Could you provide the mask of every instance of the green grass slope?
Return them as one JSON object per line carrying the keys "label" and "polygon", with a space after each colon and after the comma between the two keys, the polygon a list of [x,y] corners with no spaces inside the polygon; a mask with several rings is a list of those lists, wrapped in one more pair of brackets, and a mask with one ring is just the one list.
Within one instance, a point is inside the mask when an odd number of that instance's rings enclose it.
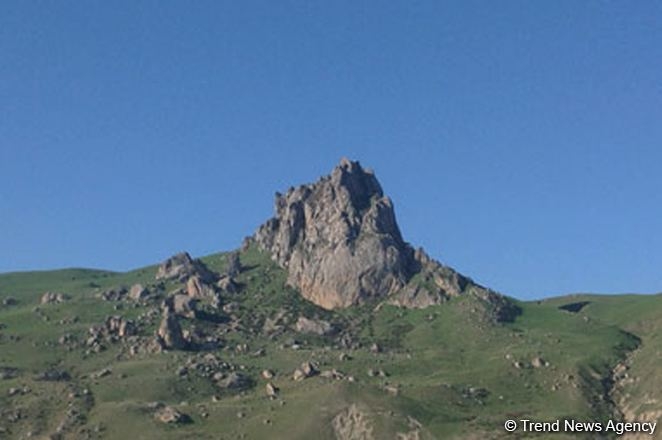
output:
{"label": "green grass slope", "polygon": [[[222,330],[222,345],[212,350],[130,354],[129,343],[121,340],[96,354],[83,347],[60,344],[63,334],[84,342],[89,328],[116,314],[131,319],[157,312],[164,295],[181,286],[176,282],[156,283],[156,265],[125,273],[77,269],[0,275],[0,299],[12,296],[18,304],[0,307],[0,371],[12,372],[0,380],[0,438],[44,438],[55,433],[59,438],[156,439],[310,439],[363,438],[367,439],[518,438],[523,434],[507,434],[502,427],[505,419],[553,420],[564,417],[589,421],[620,417],[659,417],[662,298],[658,296],[577,296],[518,303],[523,312],[513,323],[493,324],[483,307],[472,297],[458,297],[444,304],[417,311],[373,304],[332,313],[304,301],[296,291],[285,286],[286,274],[265,255],[252,248],[241,253],[240,292],[222,298],[234,304],[235,327],[229,328],[226,321],[182,320],[182,326],[210,333]],[[210,354],[251,378],[254,385],[242,391],[221,390],[213,381],[192,372],[181,374],[181,366],[200,363]],[[143,303],[103,301],[98,296],[102,290],[141,283],[160,293],[154,299]],[[342,330],[339,335],[323,336],[296,333],[293,324],[299,316],[328,320]],[[190,423],[168,425],[154,419],[153,401],[173,406],[190,417]],[[292,381],[292,373],[302,362],[313,361],[321,371],[338,370],[345,378],[340,380],[318,376]],[[67,370],[71,377],[68,381],[38,381],[35,375],[47,369]],[[268,368],[276,373],[270,381],[280,389],[277,399],[268,399],[260,372]],[[45,291],[66,293],[72,298],[62,304],[37,304]],[[214,254],[201,259],[212,271],[223,272],[227,254]],[[159,319],[140,326],[137,338],[151,339]],[[585,300],[590,303],[576,313],[562,310],[558,306]],[[280,318],[281,332],[265,332],[265,325]],[[629,376],[614,378],[613,370],[623,363]],[[110,374],[98,378],[95,373],[110,367]],[[548,438],[577,438],[555,433]],[[374,343],[382,350],[370,350]]]}

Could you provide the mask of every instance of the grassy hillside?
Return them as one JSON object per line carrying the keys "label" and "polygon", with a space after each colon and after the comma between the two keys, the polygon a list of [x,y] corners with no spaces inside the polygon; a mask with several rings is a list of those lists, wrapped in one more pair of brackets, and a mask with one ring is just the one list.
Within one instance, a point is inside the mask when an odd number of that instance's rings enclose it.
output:
{"label": "grassy hillside", "polygon": [[[209,319],[181,319],[182,327],[210,335],[220,335],[221,345],[211,350],[132,353],[131,346],[152,339],[159,322],[159,304],[168,293],[182,286],[175,282],[155,282],[156,266],[123,273],[78,269],[0,275],[0,300],[12,296],[17,304],[0,307],[0,409],[0,438],[42,438],[60,431],[60,438],[156,439],[367,438],[518,438],[502,430],[505,419],[528,418],[541,421],[567,417],[584,420],[659,416],[662,298],[658,296],[577,296],[519,303],[523,313],[512,323],[494,324],[480,303],[468,296],[420,311],[373,305],[328,313],[307,302],[285,284],[286,273],[253,248],[241,253],[243,270],[237,278],[240,292],[223,295],[224,304],[233,303],[231,327],[226,312],[210,312]],[[102,352],[93,352],[84,344],[90,329],[114,314],[140,323],[137,337],[108,344]],[[253,382],[247,389],[233,391],[222,388],[199,372],[202,367],[241,372]],[[152,298],[142,302],[101,300],[101,291],[141,283],[154,292]],[[340,331],[328,336],[298,333],[293,326],[299,316],[331,322]],[[190,417],[189,423],[165,424],[154,418],[155,402],[171,405]],[[337,370],[344,379],[315,376],[299,381],[292,380],[292,372],[307,360],[315,363],[320,371]],[[228,255],[218,253],[201,259],[209,269],[222,273]],[[280,389],[277,399],[268,398],[261,372],[268,368],[276,374],[270,381]],[[59,304],[38,304],[45,291],[68,294],[71,299]],[[38,375],[48,369],[68,372],[69,380],[38,380]],[[575,313],[558,307],[579,301],[588,303]],[[613,379],[613,371],[623,362],[629,377]],[[265,330],[275,321],[281,327],[276,333]],[[549,438],[565,438],[556,433]]]}

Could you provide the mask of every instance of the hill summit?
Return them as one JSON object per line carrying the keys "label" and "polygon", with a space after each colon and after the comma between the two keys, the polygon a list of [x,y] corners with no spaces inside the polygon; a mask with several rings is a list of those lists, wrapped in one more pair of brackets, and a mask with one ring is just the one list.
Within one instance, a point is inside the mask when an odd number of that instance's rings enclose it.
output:
{"label": "hill summit", "polygon": [[359,162],[343,158],[328,176],[321,177],[317,182],[289,189],[285,194],[276,193],[275,216],[261,226],[250,240],[254,243],[288,272],[288,284],[298,289],[305,298],[326,309],[344,308],[373,299],[386,299],[389,303],[405,307],[421,308],[440,303],[451,297],[467,293],[473,294],[502,310],[507,308],[508,301],[500,295],[475,283],[470,279],[430,258],[422,249],[415,249],[403,239],[396,220],[393,203],[384,193],[373,171],[363,168]]}

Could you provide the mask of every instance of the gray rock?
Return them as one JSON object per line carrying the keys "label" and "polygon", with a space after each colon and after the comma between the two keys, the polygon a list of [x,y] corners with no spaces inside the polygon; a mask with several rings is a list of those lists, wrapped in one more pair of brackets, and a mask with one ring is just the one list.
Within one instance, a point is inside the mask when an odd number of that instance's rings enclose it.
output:
{"label": "gray rock", "polygon": [[518,309],[501,295],[477,285],[471,280],[431,259],[423,250],[416,250],[403,240],[396,221],[392,201],[385,196],[373,172],[362,168],[358,162],[343,159],[330,175],[323,177],[315,183],[289,189],[287,194],[276,194],[275,216],[262,225],[245,245],[255,244],[260,249],[269,253],[273,259],[288,272],[287,283],[298,289],[305,298],[326,309],[342,308],[361,303],[372,298],[386,299],[392,304],[403,307],[422,308],[441,303],[451,297],[466,293],[474,295],[495,310],[494,315],[497,320],[513,319]]}
{"label": "gray rock", "polygon": [[219,289],[224,292],[229,293],[237,293],[239,290],[239,286],[231,276],[223,276],[216,284]]}
{"label": "gray rock", "polygon": [[166,308],[163,315],[162,321],[158,330],[157,335],[164,348],[175,349],[186,349],[189,343],[184,339],[181,328],[176,315]]}
{"label": "gray rock", "polygon": [[317,320],[309,319],[302,316],[298,318],[298,319],[295,325],[296,331],[303,333],[309,333],[319,335],[321,336],[328,335],[335,333],[336,329],[329,322],[322,320]]}
{"label": "gray rock", "polygon": [[141,284],[134,284],[130,289],[128,294],[129,298],[135,301],[140,301],[146,299],[149,295],[149,290]]}
{"label": "gray rock", "polygon": [[48,304],[61,303],[66,301],[70,298],[66,295],[61,293],[49,292],[47,292],[42,295],[40,302],[42,304]]}
{"label": "gray rock", "polygon": [[196,275],[206,282],[213,282],[216,277],[200,260],[194,259],[186,252],[181,252],[169,258],[158,267],[156,276],[156,280],[176,280],[182,282],[186,281],[191,276]]}
{"label": "gray rock", "polygon": [[231,390],[241,390],[249,388],[252,384],[252,380],[247,376],[241,373],[233,372],[216,383],[221,388]]}
{"label": "gray rock", "polygon": [[230,277],[234,277],[240,274],[242,268],[240,260],[240,253],[235,251],[230,253],[227,258],[225,269],[225,274]]}
{"label": "gray rock", "polygon": [[188,296],[192,298],[214,298],[216,293],[214,287],[208,284],[198,275],[192,275],[188,280],[186,286]]}
{"label": "gray rock", "polygon": [[197,300],[185,294],[180,293],[176,293],[165,299],[163,306],[175,314],[190,318],[196,318]]}
{"label": "gray rock", "polygon": [[383,193],[380,185],[372,172],[364,170],[359,163],[343,159],[329,176],[321,178],[317,183],[291,189],[284,195],[276,194],[276,216],[261,226],[253,238],[259,247],[271,253],[273,258],[282,266],[288,269],[288,283],[300,289],[303,296],[316,304],[328,309],[351,306],[371,297],[383,297],[395,292],[404,286],[411,273],[410,263],[413,257],[413,250],[403,241],[395,220],[392,203]]}
{"label": "gray rock", "polygon": [[173,407],[169,406],[164,406],[159,408],[158,408],[154,415],[155,419],[163,423],[170,424],[178,424],[188,422],[190,418]]}
{"label": "gray rock", "polygon": [[272,398],[276,398],[278,394],[279,390],[273,383],[269,382],[265,385],[265,390],[268,397]]}

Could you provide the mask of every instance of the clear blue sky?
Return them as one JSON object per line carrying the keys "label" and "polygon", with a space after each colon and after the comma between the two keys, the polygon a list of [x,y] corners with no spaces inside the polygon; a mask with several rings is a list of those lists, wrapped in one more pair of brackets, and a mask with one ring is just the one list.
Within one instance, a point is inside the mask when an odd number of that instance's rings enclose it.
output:
{"label": "clear blue sky", "polygon": [[198,256],[235,247],[272,213],[274,192],[327,174],[344,154],[373,169],[393,200],[404,238],[482,283],[519,298],[533,298],[571,292],[662,292],[662,3],[657,1],[455,1],[360,2],[291,1],[131,1],[2,1],[0,9],[0,271],[82,266],[124,270],[156,262],[181,249]]}

